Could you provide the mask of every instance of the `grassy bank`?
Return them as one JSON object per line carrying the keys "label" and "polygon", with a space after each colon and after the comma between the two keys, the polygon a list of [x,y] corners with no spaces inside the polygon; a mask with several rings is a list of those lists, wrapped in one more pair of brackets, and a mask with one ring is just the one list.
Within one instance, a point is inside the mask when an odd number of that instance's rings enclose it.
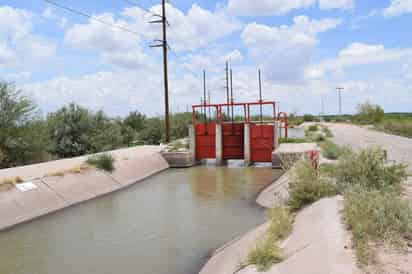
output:
{"label": "grassy bank", "polygon": [[385,119],[382,123],[374,125],[376,129],[387,133],[401,136],[409,138],[412,138],[412,116],[411,118],[393,119]]}
{"label": "grassy bank", "polygon": [[[386,152],[379,148],[369,148],[355,153],[346,147],[343,153],[337,154],[337,164],[321,164],[318,170],[314,170],[309,162],[303,160],[297,163],[290,172],[289,193],[289,199],[284,209],[278,209],[277,219],[283,222],[283,228],[291,223],[290,214],[298,211],[324,197],[340,194],[344,196],[344,206],[342,214],[345,225],[352,235],[352,242],[359,265],[363,268],[376,263],[376,251],[381,247],[402,251],[406,249],[411,243],[412,237],[412,204],[401,195],[403,182],[406,178],[406,169],[404,165],[386,161]],[[283,257],[278,245],[280,237],[272,236],[268,233],[249,254],[248,264],[256,264],[259,271],[268,270],[272,264],[280,262]],[[279,212],[288,212],[288,218],[279,217]],[[342,149],[334,144],[327,143],[331,147]],[[275,235],[285,235],[283,232]]]}
{"label": "grassy bank", "polygon": [[287,208],[282,208],[281,207],[268,210],[268,217],[270,222],[270,226],[268,230],[262,238],[258,241],[255,247],[249,253],[246,262],[241,266],[244,267],[251,265],[255,265],[258,271],[262,272],[268,270],[273,264],[281,262],[283,259],[281,248],[279,246],[279,242],[288,236],[292,228],[292,224],[293,220],[292,216]]}

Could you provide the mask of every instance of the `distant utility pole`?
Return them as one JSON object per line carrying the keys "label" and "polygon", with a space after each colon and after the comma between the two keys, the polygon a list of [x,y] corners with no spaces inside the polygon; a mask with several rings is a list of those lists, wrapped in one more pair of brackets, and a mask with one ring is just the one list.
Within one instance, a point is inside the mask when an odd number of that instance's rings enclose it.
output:
{"label": "distant utility pole", "polygon": [[342,99],[341,95],[342,96],[341,94],[344,89],[343,87],[337,87],[336,89],[338,93],[339,105],[339,114],[342,114]]}
{"label": "distant utility pole", "polygon": [[230,110],[229,106],[230,102],[229,95],[229,64],[227,60],[226,63],[225,73],[226,77],[226,89],[227,105],[227,114],[229,115]]}
{"label": "distant utility pole", "polygon": [[261,71],[259,68],[258,72],[259,78],[259,94],[260,110],[260,121],[262,124],[263,120],[263,116],[262,103],[263,102],[262,97],[262,93],[261,76]]}
{"label": "distant utility pole", "polygon": [[206,123],[207,118],[206,105],[207,101],[206,96],[206,72],[207,71],[203,70],[203,91],[204,107],[205,121]]}
{"label": "distant utility pole", "polygon": [[160,18],[160,20],[154,20],[149,23],[162,23],[162,30],[163,36],[162,40],[154,40],[161,43],[159,44],[153,45],[150,47],[163,47],[163,62],[164,84],[164,90],[165,112],[166,135],[166,142],[169,143],[170,141],[170,128],[169,105],[169,100],[168,77],[168,54],[167,49],[168,51],[167,34],[167,25],[168,23],[166,17],[166,0],[162,0],[162,15],[154,15]]}
{"label": "distant utility pole", "polygon": [[231,120],[233,124],[234,118],[234,109],[233,102],[234,104],[233,91],[233,76],[232,69],[230,69],[230,88],[231,104]]}

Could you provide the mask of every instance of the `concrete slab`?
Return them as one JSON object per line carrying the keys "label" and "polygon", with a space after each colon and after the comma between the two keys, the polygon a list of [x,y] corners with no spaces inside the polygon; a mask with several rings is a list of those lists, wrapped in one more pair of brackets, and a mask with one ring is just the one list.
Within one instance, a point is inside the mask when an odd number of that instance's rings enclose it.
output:
{"label": "concrete slab", "polygon": [[[266,273],[274,274],[293,273],[318,274],[357,274],[362,273],[357,266],[355,256],[350,248],[350,235],[345,229],[340,216],[339,212],[342,206],[342,198],[338,196],[331,198],[326,198],[319,201],[299,212],[295,219],[293,231],[289,238],[282,245],[286,258],[283,262],[275,265]],[[250,266],[238,272],[240,274],[255,274],[259,273],[254,266]]]}
{"label": "concrete slab", "polygon": [[68,205],[74,204],[94,198],[102,194],[121,188],[117,183],[113,181],[111,177],[95,170],[90,170],[80,173],[82,174],[67,174],[61,177],[56,176],[43,178],[43,180],[54,192],[65,200]]}
{"label": "concrete slab", "polygon": [[24,212],[23,208],[18,205],[15,200],[18,194],[17,189],[13,187],[12,189],[0,191],[0,230],[4,229],[20,222],[24,220]]}
{"label": "concrete slab", "polygon": [[169,167],[167,161],[158,153],[151,153],[143,156],[125,160],[115,162],[115,170],[110,176],[118,182],[124,187],[133,184],[138,181],[165,169]]}
{"label": "concrete slab", "polygon": [[[84,163],[90,155],[86,155],[84,156],[59,160],[36,164],[6,169],[0,169],[0,180],[7,178],[11,178],[19,176],[25,180],[31,180],[41,178],[48,174],[53,173],[60,172],[80,165]],[[138,158],[142,157],[162,151],[162,146],[139,146],[135,147],[121,149],[107,152],[111,154],[118,160]]]}
{"label": "concrete slab", "polygon": [[269,227],[271,223],[265,223],[241,237],[232,241],[215,252],[212,257],[207,263],[201,270],[198,274],[230,274],[234,273],[238,270],[241,263],[245,261],[247,257],[248,253],[255,245],[258,239],[262,237]]}
{"label": "concrete slab", "polygon": [[289,175],[290,174],[286,173],[283,175],[271,185],[261,192],[256,200],[257,204],[265,208],[272,208],[285,205],[289,197]]}
{"label": "concrete slab", "polygon": [[278,153],[301,153],[309,151],[318,150],[319,150],[319,146],[315,143],[285,143],[278,146],[278,147],[275,151]]}
{"label": "concrete slab", "polygon": [[55,193],[40,180],[36,180],[32,182],[38,188],[24,192],[18,190],[15,195],[15,202],[24,210],[24,219],[30,219],[34,216],[40,216],[48,213],[53,212],[67,206],[67,203],[60,197]]}

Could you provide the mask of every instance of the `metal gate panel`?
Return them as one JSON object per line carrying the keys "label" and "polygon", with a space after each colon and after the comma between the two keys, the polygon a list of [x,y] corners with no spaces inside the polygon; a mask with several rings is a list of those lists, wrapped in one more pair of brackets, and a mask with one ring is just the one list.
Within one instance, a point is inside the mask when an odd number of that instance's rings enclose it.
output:
{"label": "metal gate panel", "polygon": [[250,156],[252,162],[272,162],[272,152],[274,149],[274,125],[268,125],[250,124]]}
{"label": "metal gate panel", "polygon": [[228,159],[244,159],[244,123],[223,123],[222,126],[222,141],[223,159],[227,160]]}
{"label": "metal gate panel", "polygon": [[196,160],[215,158],[216,156],[216,136],[215,138],[216,124],[214,123],[205,123],[201,124],[195,124],[196,146]]}

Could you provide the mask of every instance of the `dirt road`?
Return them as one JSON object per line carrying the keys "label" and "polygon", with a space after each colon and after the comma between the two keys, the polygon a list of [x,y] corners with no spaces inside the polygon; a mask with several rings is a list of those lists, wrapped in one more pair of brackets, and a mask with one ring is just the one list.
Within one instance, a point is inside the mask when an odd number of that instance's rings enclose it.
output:
{"label": "dirt road", "polygon": [[345,124],[337,124],[327,123],[326,125],[331,129],[334,135],[333,139],[335,143],[342,145],[347,145],[351,146],[355,149],[361,149],[370,146],[379,146],[387,150],[389,160],[393,160],[397,162],[407,164],[408,166],[408,171],[412,176],[412,139],[388,134],[353,125]]}

